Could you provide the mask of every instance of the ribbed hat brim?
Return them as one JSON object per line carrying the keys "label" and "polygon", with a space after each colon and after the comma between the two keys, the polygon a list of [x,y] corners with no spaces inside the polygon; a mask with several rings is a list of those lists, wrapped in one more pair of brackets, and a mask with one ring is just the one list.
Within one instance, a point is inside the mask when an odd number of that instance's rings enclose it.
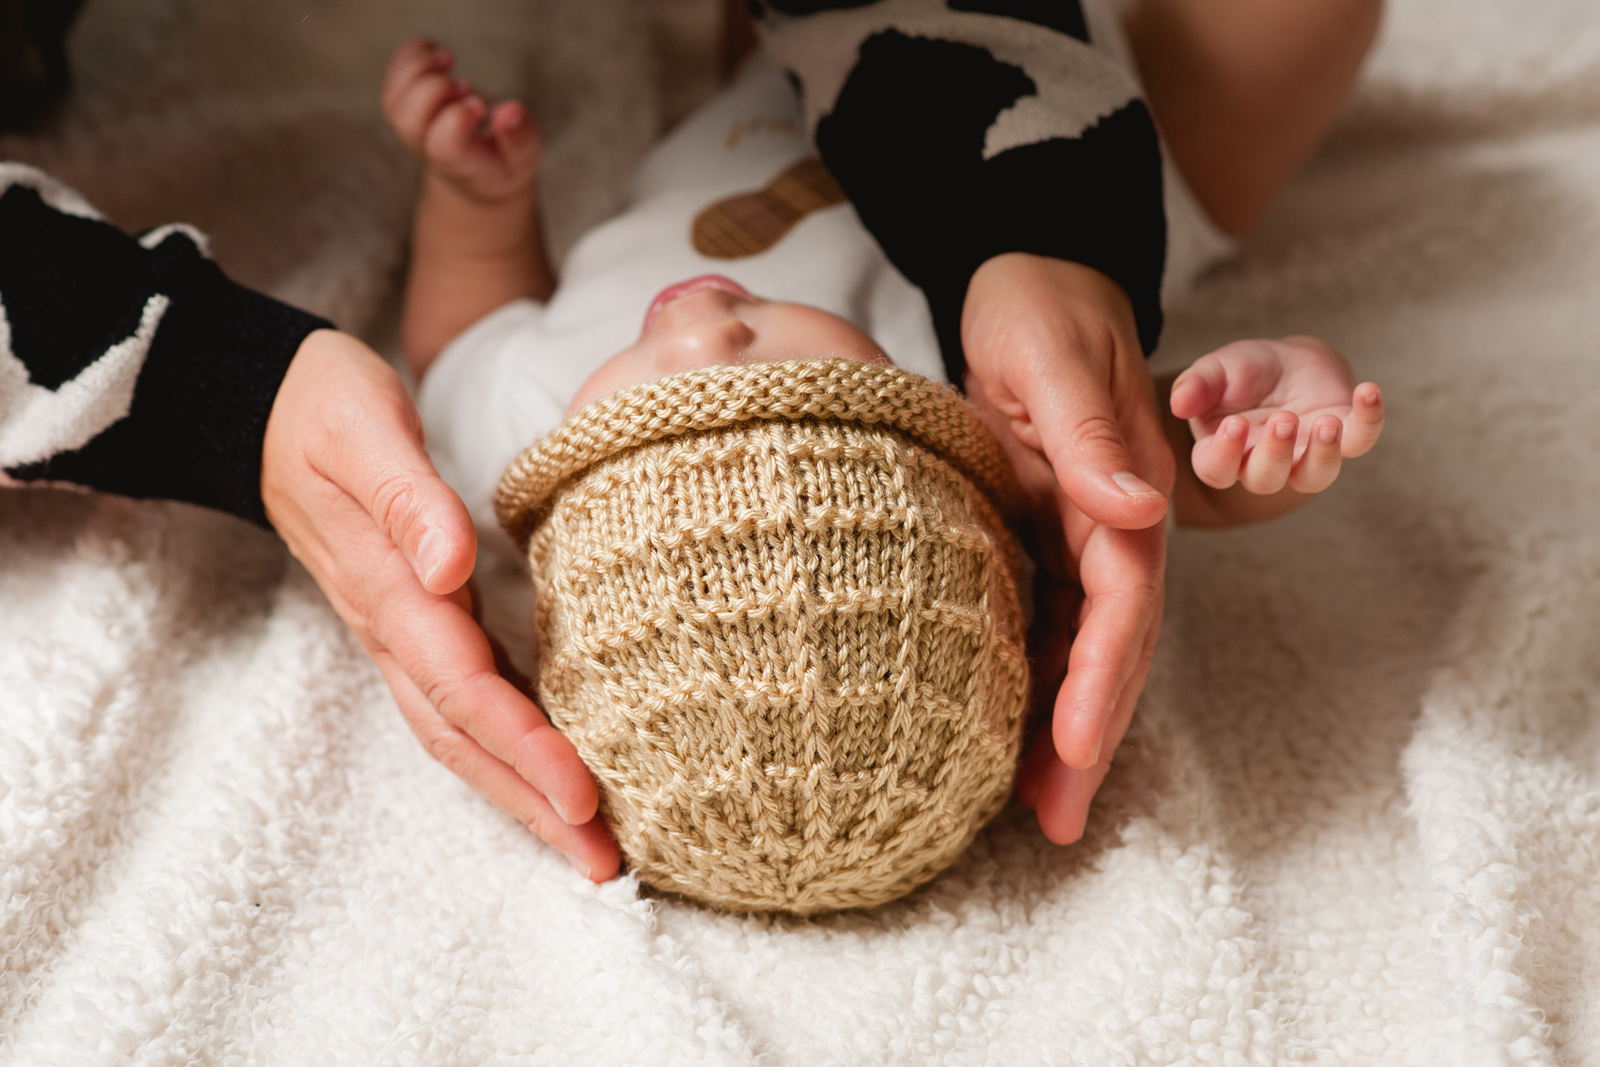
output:
{"label": "ribbed hat brim", "polygon": [[711,368],[666,377],[603,397],[581,409],[517,457],[504,472],[494,498],[500,523],[521,547],[548,511],[550,500],[562,485],[608,457],[656,440],[759,420],[838,420],[888,428],[929,449],[972,480],[1007,519],[1018,516],[1024,500],[1010,461],[977,412],[949,387],[897,367],[842,359],[822,359]]}

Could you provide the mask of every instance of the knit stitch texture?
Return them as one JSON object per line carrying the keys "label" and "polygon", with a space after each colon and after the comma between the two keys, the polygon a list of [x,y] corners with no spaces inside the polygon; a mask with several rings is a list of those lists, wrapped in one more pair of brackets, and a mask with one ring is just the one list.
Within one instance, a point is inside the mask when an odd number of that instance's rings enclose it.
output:
{"label": "knit stitch texture", "polygon": [[811,913],[879,904],[906,894],[949,865],[1008,798],[1019,749],[1027,691],[1017,549],[985,487],[1009,502],[1018,496],[1004,456],[976,414],[950,390],[896,368],[827,359],[679,374],[614,395],[579,412],[510,466],[498,496],[508,529],[527,540],[541,653],[540,701],[602,783],[602,810],[640,880],[730,910]]}

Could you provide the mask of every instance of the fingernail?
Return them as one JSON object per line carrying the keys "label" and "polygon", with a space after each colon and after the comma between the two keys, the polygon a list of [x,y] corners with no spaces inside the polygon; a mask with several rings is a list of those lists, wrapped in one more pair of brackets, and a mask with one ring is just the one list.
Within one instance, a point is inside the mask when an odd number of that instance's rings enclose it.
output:
{"label": "fingernail", "polygon": [[546,798],[565,824],[572,825],[573,821],[570,817],[567,810],[559,802],[552,798]]}
{"label": "fingernail", "polygon": [[1161,494],[1147,483],[1132,473],[1124,471],[1111,475],[1111,480],[1127,495],[1135,497],[1154,497],[1161,498]]}
{"label": "fingernail", "polygon": [[441,527],[433,527],[428,530],[419,543],[417,553],[416,564],[423,585],[428,586],[444,563],[453,546],[447,533]]}
{"label": "fingernail", "polygon": [[1242,419],[1229,419],[1225,424],[1223,428],[1225,433],[1231,438],[1237,440],[1243,439],[1246,435],[1248,431],[1248,426]]}
{"label": "fingernail", "polygon": [[592,870],[591,866],[572,854],[564,851],[558,850],[576,870],[580,872],[588,880],[593,881]]}
{"label": "fingernail", "polygon": [[1295,431],[1295,426],[1286,420],[1277,422],[1274,427],[1274,432],[1277,438],[1282,439],[1287,439],[1293,436]]}
{"label": "fingernail", "polygon": [[1339,427],[1330,425],[1319,428],[1319,437],[1322,442],[1330,444],[1334,442],[1338,436],[1339,432]]}

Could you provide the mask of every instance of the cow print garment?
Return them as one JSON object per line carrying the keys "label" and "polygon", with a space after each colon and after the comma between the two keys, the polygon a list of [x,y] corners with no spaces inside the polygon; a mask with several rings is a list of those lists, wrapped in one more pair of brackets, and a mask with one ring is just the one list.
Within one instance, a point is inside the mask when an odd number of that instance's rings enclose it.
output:
{"label": "cow print garment", "polygon": [[750,0],[768,49],[796,78],[817,150],[891,260],[927,296],[951,382],[962,381],[961,313],[968,282],[979,265],[994,255],[1019,250],[1092,266],[1119,283],[1131,301],[1142,347],[1152,351],[1163,323],[1159,297],[1166,247],[1160,152],[1156,131],[1129,68],[1114,55],[1116,29],[1095,9],[1100,25],[1074,0]]}
{"label": "cow print garment", "polygon": [[0,164],[0,467],[5,481],[65,483],[131,496],[176,499],[220,509],[266,525],[259,487],[263,434],[278,386],[303,338],[327,322],[231,283],[206,255],[203,236],[185,226],[164,227],[134,239],[103,220],[80,197],[40,172],[17,164]]}
{"label": "cow print garment", "polygon": [[[969,279],[986,259],[1009,250],[1048,255],[1095,267],[1119,283],[1131,300],[1144,351],[1154,348],[1161,326],[1159,291],[1166,248],[1157,134],[1103,12],[1071,0],[750,0],[767,50],[795,77],[819,152],[892,262],[927,295],[951,381],[962,381],[959,317]],[[185,226],[165,227],[134,239],[111,226],[70,189],[28,166],[0,162],[0,483],[64,483],[127,495],[187,500],[266,524],[259,488],[262,441],[270,409],[292,356],[308,333],[329,323],[231,283],[206,254],[203,237]]]}

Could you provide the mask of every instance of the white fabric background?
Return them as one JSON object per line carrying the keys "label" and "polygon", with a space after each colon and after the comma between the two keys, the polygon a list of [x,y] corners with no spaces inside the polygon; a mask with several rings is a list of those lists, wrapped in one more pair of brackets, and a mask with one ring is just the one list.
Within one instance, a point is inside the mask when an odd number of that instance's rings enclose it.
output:
{"label": "white fabric background", "polygon": [[[1600,25],[1591,0],[1395,0],[1378,56],[1336,136],[1255,237],[1173,314],[1159,359],[1178,362],[1236,334],[1322,333],[1385,386],[1393,418],[1383,443],[1322,502],[1268,528],[1175,536],[1164,639],[1141,711],[1082,846],[1054,849],[1013,809],[945,877],[896,906],[812,922],[734,918],[641,897],[630,880],[596,888],[433,764],[407,733],[375,673],[305,575],[270,536],[188,507],[0,490],[0,1060],[7,1063],[714,1064],[1576,1064],[1600,1062],[1600,331]],[[413,29],[446,35],[504,91],[532,92],[551,131],[551,193],[562,242],[608,211],[637,152],[704,86],[685,74],[705,5],[634,9],[629,2],[234,4],[93,0],[76,44],[83,93],[55,135],[0,141],[0,152],[51,168],[130,229],[181,218],[212,232],[217,257],[239,276],[383,340],[393,307],[412,172],[381,131],[373,95],[380,65],[349,27],[382,51]]]}

